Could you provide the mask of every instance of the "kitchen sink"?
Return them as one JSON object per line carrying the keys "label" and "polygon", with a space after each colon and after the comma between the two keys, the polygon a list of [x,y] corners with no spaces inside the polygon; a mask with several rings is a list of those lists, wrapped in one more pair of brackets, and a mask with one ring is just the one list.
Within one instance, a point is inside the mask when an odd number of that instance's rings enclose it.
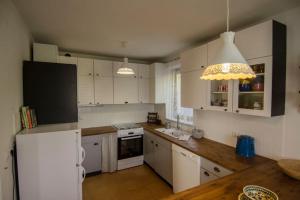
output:
{"label": "kitchen sink", "polygon": [[184,131],[173,128],[168,129],[166,128],[157,128],[159,129],[155,129],[155,130],[167,135],[177,139],[179,139],[184,136],[186,135],[190,135],[190,134]]}

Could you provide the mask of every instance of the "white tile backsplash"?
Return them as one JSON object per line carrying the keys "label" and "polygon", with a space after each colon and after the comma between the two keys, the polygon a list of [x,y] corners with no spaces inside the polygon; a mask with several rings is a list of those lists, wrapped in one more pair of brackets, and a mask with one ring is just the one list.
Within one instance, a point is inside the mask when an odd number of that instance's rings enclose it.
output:
{"label": "white tile backsplash", "polygon": [[127,104],[125,105],[109,105],[97,106],[83,107],[79,107],[79,123],[80,127],[84,128],[89,127],[106,126],[119,123],[143,122],[147,121],[147,116],[148,112],[154,112],[154,104]]}

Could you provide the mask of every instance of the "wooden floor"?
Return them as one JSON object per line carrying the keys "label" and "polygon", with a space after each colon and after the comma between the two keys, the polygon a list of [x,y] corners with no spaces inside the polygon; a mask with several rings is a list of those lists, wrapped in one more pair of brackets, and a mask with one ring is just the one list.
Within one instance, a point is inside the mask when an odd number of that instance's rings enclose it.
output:
{"label": "wooden floor", "polygon": [[169,196],[174,193],[172,193],[172,188],[162,180],[147,166],[143,165],[138,167],[127,169],[113,173],[105,173],[97,176],[87,177],[83,184],[83,194],[84,200],[147,200],[156,200],[164,198]]}

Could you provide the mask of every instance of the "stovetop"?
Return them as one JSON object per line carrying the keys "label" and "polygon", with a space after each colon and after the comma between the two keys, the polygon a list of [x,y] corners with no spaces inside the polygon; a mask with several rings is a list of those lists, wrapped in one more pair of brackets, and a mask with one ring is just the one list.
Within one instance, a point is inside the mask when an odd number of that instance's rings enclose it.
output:
{"label": "stovetop", "polygon": [[116,129],[121,130],[127,130],[132,129],[141,128],[141,125],[134,123],[125,123],[121,124],[117,124],[113,125]]}

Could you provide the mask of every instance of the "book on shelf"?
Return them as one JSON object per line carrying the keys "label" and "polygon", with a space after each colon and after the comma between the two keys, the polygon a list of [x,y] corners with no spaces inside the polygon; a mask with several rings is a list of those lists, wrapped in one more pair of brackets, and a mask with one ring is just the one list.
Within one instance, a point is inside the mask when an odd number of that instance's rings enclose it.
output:
{"label": "book on shelf", "polygon": [[30,129],[36,127],[37,125],[37,123],[35,111],[34,109],[31,109],[27,106],[23,106],[20,111],[21,119],[22,128]]}

